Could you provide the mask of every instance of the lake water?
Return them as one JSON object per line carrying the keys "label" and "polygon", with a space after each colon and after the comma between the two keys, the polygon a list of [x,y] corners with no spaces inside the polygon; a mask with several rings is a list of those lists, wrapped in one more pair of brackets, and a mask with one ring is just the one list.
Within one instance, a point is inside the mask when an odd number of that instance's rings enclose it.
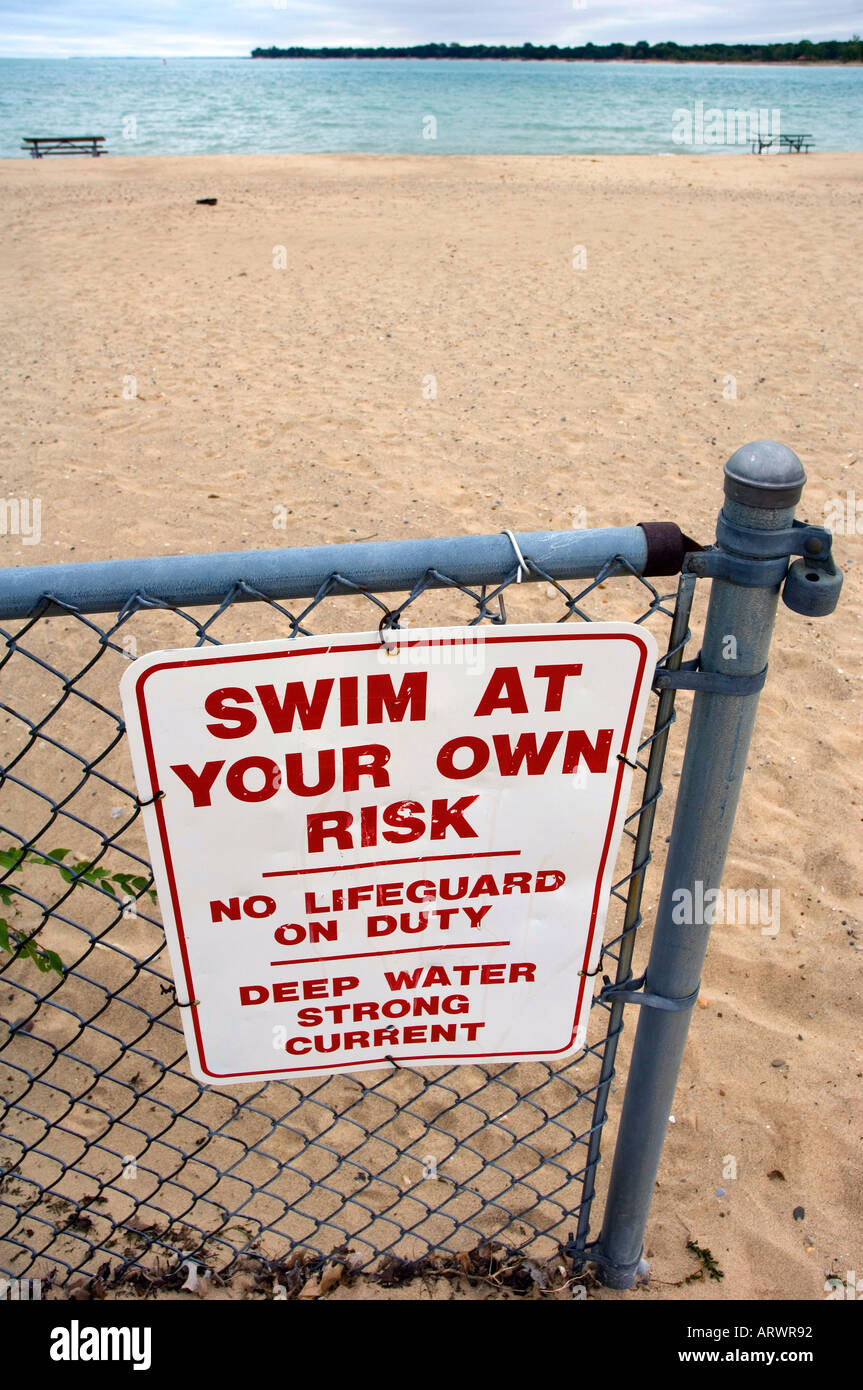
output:
{"label": "lake water", "polygon": [[[747,149],[749,144],[709,143],[722,129],[713,116],[700,146],[675,142],[686,126],[676,111],[692,111],[693,139],[698,135],[697,109],[779,111],[781,132],[812,132],[818,150],[863,150],[863,67],[828,67],[505,62],[487,61],[170,59],[0,59],[0,157],[21,155],[21,137],[45,134],[102,134],[111,153],[147,155],[221,153],[341,152],[455,154],[716,153]],[[724,138],[734,142],[739,127],[727,122]]]}

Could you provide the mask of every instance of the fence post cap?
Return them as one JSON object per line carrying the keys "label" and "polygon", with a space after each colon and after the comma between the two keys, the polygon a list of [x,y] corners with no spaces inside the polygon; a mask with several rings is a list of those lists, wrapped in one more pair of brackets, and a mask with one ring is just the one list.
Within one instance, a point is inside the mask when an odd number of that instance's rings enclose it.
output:
{"label": "fence post cap", "polygon": [[747,444],[738,449],[725,464],[725,494],[732,501],[756,508],[779,509],[795,505],[801,495],[806,479],[805,471],[798,457],[790,448],[777,442],[762,440]]}

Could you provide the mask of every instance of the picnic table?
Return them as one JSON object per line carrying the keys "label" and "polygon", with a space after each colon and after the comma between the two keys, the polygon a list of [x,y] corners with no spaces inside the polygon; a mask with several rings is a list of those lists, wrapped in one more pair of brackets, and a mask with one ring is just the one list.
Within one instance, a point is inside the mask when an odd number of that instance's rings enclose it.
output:
{"label": "picnic table", "polygon": [[82,136],[48,137],[23,137],[22,149],[28,151],[32,158],[40,158],[49,154],[66,155],[89,154],[96,157],[105,152],[102,147],[106,137],[88,135]]}
{"label": "picnic table", "polygon": [[751,148],[753,153],[761,154],[764,149],[777,148],[786,152],[802,152],[807,153],[814,146],[814,139],[811,133],[789,133],[776,136],[758,136],[753,140]]}
{"label": "picnic table", "polygon": [[812,134],[806,133],[801,133],[793,134],[789,133],[779,137],[780,141],[780,145],[786,147],[787,151],[804,152],[809,152],[814,142]]}

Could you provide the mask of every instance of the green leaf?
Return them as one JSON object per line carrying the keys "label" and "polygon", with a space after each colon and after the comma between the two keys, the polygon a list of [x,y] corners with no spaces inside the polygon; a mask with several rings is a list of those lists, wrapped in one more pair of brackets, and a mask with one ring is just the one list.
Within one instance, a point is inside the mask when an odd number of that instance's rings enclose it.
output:
{"label": "green leaf", "polygon": [[31,959],[41,973],[56,971],[62,978],[65,972],[63,964],[56,952],[41,949],[31,940],[22,942],[10,928],[5,919],[0,919],[0,947],[19,959]]}
{"label": "green leaf", "polygon": [[22,956],[30,958],[40,971],[42,973],[46,973],[51,967],[39,950],[32,942],[28,942],[21,952]]}
{"label": "green leaf", "polygon": [[43,954],[43,958],[47,963],[47,969],[53,970],[62,977],[65,972],[63,964],[59,956],[54,952],[46,949]]}
{"label": "green leaf", "polygon": [[61,867],[55,862],[55,858],[60,858],[71,852],[67,850],[61,850],[59,851],[52,851],[48,856],[35,851],[31,851],[28,856],[30,862],[41,865],[54,868]]}
{"label": "green leaf", "polygon": [[92,885],[99,885],[104,880],[110,878],[110,871],[104,868],[96,866],[97,867],[88,867],[81,871],[73,871],[78,879],[86,882]]}

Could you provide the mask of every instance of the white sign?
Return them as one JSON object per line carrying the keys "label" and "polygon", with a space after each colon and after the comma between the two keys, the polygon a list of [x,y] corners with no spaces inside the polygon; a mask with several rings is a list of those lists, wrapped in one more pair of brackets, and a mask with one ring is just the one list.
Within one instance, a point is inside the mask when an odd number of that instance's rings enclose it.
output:
{"label": "white sign", "polygon": [[416,630],[366,633],[154,653],[137,660],[124,674],[121,689],[147,834],[193,1072],[204,1083],[226,1084],[392,1066],[565,1057],[583,1046],[611,881],[656,654],[653,635],[636,625],[580,624]]}

